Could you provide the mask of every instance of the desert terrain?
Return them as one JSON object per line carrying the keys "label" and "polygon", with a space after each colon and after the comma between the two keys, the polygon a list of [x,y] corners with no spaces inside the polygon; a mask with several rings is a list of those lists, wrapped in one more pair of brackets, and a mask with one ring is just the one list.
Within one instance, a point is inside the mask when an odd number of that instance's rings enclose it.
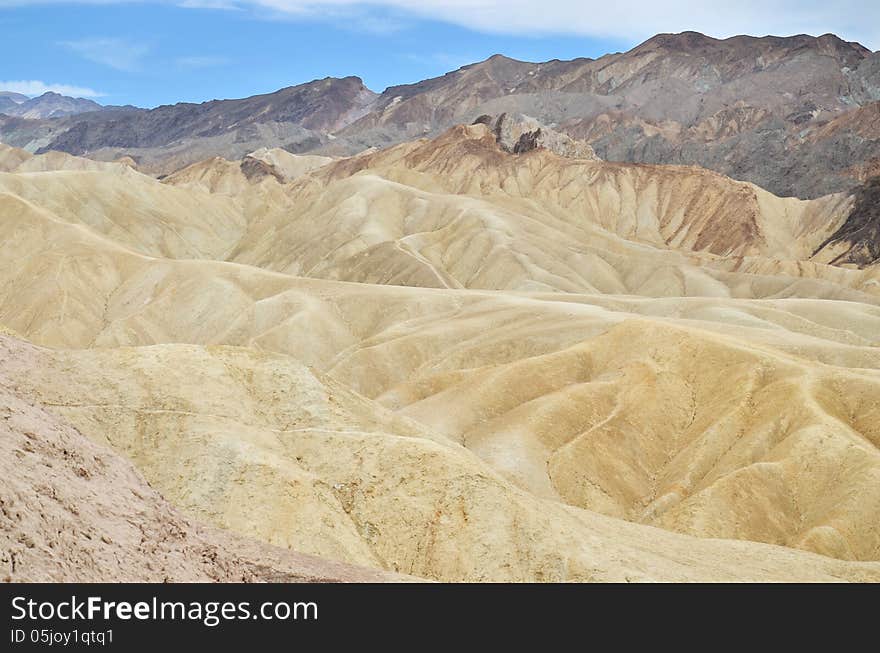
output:
{"label": "desert terrain", "polygon": [[[724,94],[741,99],[734,118],[711,105],[674,115],[654,101],[669,88],[635,86],[635,68],[659,66],[674,80],[688,79],[720,45],[676,34],[606,60],[522,65],[494,59],[415,87],[372,94],[351,78],[324,83],[330,95],[286,98],[308,130],[339,136],[304,154],[262,136],[232,150],[193,133],[173,147],[152,137],[149,148],[62,147],[77,118],[91,125],[75,132],[98,137],[105,111],[15,124],[21,146],[0,143],[0,406],[3,412],[0,559],[7,580],[85,580],[596,581],[880,581],[880,194],[867,166],[831,170],[811,193],[775,159],[763,167],[747,145],[777,106],[747,109],[797,61],[803,76],[849,75],[852,95],[865,105],[849,112],[819,84],[811,88],[816,130],[791,147],[794,160],[818,161],[834,139],[876,139],[876,53],[832,39],[723,43],[737,51],[762,51],[763,73],[724,58]],[[665,120],[651,147],[690,151],[703,138],[703,159],[673,165],[659,156],[629,156],[642,145],[608,136],[639,121],[640,138]],[[712,162],[731,147],[752,161],[744,175]],[[515,97],[492,99],[494,74],[522,83]],[[568,123],[548,119],[564,105],[592,106],[612,99]],[[66,131],[44,152],[25,139],[48,128]],[[433,112],[431,130],[411,133],[425,106],[468,108]],[[259,96],[235,107],[237,124],[263,103]],[[210,106],[189,119],[221,121],[223,106]],[[162,116],[130,111],[125,121],[158,121]]]}

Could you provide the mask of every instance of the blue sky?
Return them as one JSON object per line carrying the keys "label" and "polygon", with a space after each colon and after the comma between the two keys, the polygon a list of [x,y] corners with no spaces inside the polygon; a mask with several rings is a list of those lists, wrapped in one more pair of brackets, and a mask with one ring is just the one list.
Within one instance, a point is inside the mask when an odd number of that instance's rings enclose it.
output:
{"label": "blue sky", "polygon": [[629,48],[656,32],[695,29],[720,37],[738,33],[822,33],[831,31],[874,48],[880,47],[880,2],[838,1],[832,13],[803,0],[744,0],[735,14],[725,17],[722,3],[713,10],[709,1],[696,11],[690,3],[670,0],[666,3],[620,0],[613,4],[581,0],[385,0],[191,0],[142,2],[117,0],[0,0],[0,29],[3,35],[0,86],[35,94],[47,88],[93,97],[102,103],[153,106],[165,103],[248,96],[327,76],[359,75],[374,90],[435,76],[499,52],[518,59],[538,61],[600,55]]}

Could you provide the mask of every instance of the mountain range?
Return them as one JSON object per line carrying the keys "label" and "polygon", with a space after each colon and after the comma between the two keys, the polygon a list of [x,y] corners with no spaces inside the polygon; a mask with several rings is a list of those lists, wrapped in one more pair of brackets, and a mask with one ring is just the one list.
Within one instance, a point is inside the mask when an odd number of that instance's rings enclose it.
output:
{"label": "mountain range", "polygon": [[756,184],[778,195],[808,198],[852,188],[880,167],[880,54],[834,36],[740,37],[718,40],[697,33],[661,34],[626,52],[598,58],[528,63],[497,55],[440,77],[372,93],[358,77],[328,78],[250,98],[164,106],[149,110],[108,110],[48,120],[0,119],[0,140],[33,151],[57,150],[107,160],[130,155],[143,169],[163,174],[213,155],[236,159],[257,148],[280,146],[294,153],[349,155],[370,147],[383,147],[416,137],[435,136],[455,123],[470,122],[485,114],[524,113],[555,130],[588,143],[602,159],[612,161],[696,165]]}
{"label": "mountain range", "polygon": [[6,92],[0,93],[0,114],[28,119],[48,119],[75,115],[105,109],[99,104],[89,99],[68,97],[52,91],[48,91],[42,95],[32,98],[16,93]]}
{"label": "mountain range", "polygon": [[0,110],[6,110],[14,108],[24,102],[29,100],[29,96],[14,92],[0,90]]}

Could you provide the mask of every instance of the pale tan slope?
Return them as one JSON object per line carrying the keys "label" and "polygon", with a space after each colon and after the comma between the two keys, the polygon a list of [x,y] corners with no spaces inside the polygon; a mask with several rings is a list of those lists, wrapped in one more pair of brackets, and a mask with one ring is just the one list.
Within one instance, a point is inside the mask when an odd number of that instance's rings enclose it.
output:
{"label": "pale tan slope", "polygon": [[148,255],[176,258],[223,258],[245,230],[245,220],[239,208],[223,198],[203,192],[173,188],[119,164],[110,171],[84,171],[72,170],[10,174],[0,174],[0,220],[6,230],[17,228],[27,212],[33,209],[41,210],[55,219],[84,226],[134,250]]}
{"label": "pale tan slope", "polygon": [[0,143],[0,172],[42,172],[68,170],[112,171],[118,171],[123,167],[132,167],[130,160],[117,162],[102,162],[57,151],[50,151],[43,154],[34,155],[27,151]]}
{"label": "pale tan slope", "polygon": [[132,167],[128,163],[112,162],[103,162],[81,157],[74,156],[63,152],[50,151],[45,153],[32,156],[17,166],[13,172],[21,173],[34,172],[49,172],[69,170],[74,171],[102,171],[111,173],[120,172]]}
{"label": "pale tan slope", "polygon": [[[5,338],[2,342],[3,367],[18,385],[98,440],[105,441],[132,457],[150,481],[180,504],[217,523],[272,539],[311,541],[326,550],[328,538],[337,540],[336,557],[374,556],[374,564],[443,580],[705,580],[880,581],[880,564],[847,563],[779,547],[720,540],[703,540],[631,524],[535,497],[503,480],[469,451],[453,443],[434,439],[288,359],[239,349],[168,346],[133,349],[51,352]],[[295,504],[297,520],[288,510]]]}
{"label": "pale tan slope", "polygon": [[[161,497],[128,462],[110,449],[93,442],[54,414],[24,399],[9,387],[19,384],[4,367],[0,381],[0,474],[0,578],[7,582],[65,582],[270,581],[377,582],[402,580],[398,577],[272,547],[192,522]],[[5,337],[1,346],[5,354],[12,348],[18,354],[17,362],[32,370],[33,348]]]}
{"label": "pale tan slope", "polygon": [[313,365],[329,366],[340,351],[418,328],[438,343],[461,344],[464,355],[475,356],[461,337],[478,334],[484,347],[496,343],[498,352],[508,351],[510,357],[543,353],[574,344],[576,339],[595,334],[631,314],[693,320],[703,328],[738,334],[820,361],[847,366],[880,367],[877,348],[880,308],[860,303],[803,300],[753,301],[706,298],[647,299],[563,294],[533,295],[335,283],[295,278],[250,267],[219,262],[154,259],[133,252],[81,226],[67,223],[20,200],[14,220],[0,221],[0,322],[33,340],[51,346],[76,347],[179,342],[253,345],[293,355]]}
{"label": "pale tan slope", "polygon": [[[332,162],[333,158],[314,155],[295,155],[278,148],[261,148],[236,161],[216,157],[193,163],[161,178],[164,183],[173,186],[194,189],[231,196],[240,201],[242,195],[255,195],[264,203],[282,192],[276,185],[290,182]],[[258,208],[254,202],[253,208]]]}
{"label": "pale tan slope", "polygon": [[441,189],[448,193],[476,195],[513,207],[523,200],[569,222],[594,224],[628,240],[728,256],[758,255],[781,259],[807,259],[822,240],[822,234],[830,234],[843,220],[851,202],[840,193],[809,201],[777,197],[754,185],[735,181],[720,174],[692,166],[660,166],[610,163],[592,160],[564,158],[542,148],[517,156],[501,152],[486,125],[455,126],[437,139],[415,141],[360,157],[347,158],[321,170],[316,177],[328,179],[344,178],[364,171],[430,191]]}
{"label": "pale tan slope", "polygon": [[[474,450],[495,468],[535,494],[624,518],[706,536],[759,540],[812,550],[847,559],[879,559],[880,551],[880,373],[828,368],[691,329],[630,319],[597,337],[563,350],[510,362],[450,371],[422,367],[403,382],[384,389],[378,400]],[[378,345],[336,368],[341,378],[365,369],[365,357],[389,357],[389,349]]]}
{"label": "pale tan slope", "polygon": [[0,143],[0,172],[12,172],[20,165],[25,162],[33,156],[31,153],[23,149]]}
{"label": "pale tan slope", "polygon": [[214,157],[209,159],[192,164],[173,173],[163,178],[163,182],[170,186],[197,190],[224,195],[235,196],[248,192],[253,183],[265,183],[271,187],[272,182],[278,183],[278,179],[268,173],[255,182],[248,178],[242,168],[241,162],[227,160],[220,157]]}
{"label": "pale tan slope", "polygon": [[[877,367],[878,308],[864,304],[810,300],[762,301],[674,298],[653,300],[625,297],[567,295],[519,296],[487,292],[449,291],[321,283],[224,263],[162,260],[141,256],[80,226],[68,224],[21,201],[14,220],[0,221],[0,303],[3,323],[28,337],[50,345],[82,347],[92,344],[145,344],[171,342],[251,344],[295,355],[313,364],[328,365],[337,352],[380,334],[391,333],[403,322],[429,327],[432,319],[463,316],[472,309],[477,317],[461,321],[462,328],[482,334],[486,342],[503,342],[516,353],[530,352],[532,340],[541,340],[547,349],[573,343],[570,335],[539,335],[517,344],[519,321],[524,328],[541,322],[523,317],[550,310],[556,319],[570,321],[564,332],[589,334],[629,313],[696,320],[705,328],[739,334],[812,359],[847,366]],[[493,332],[481,333],[479,311],[490,311]],[[457,343],[461,335],[452,329],[447,341]],[[305,328],[313,329],[314,338],[302,338]],[[509,331],[500,329],[505,319],[512,322]]]}
{"label": "pale tan slope", "polygon": [[749,297],[804,296],[874,301],[880,286],[869,272],[796,261],[772,261],[760,258],[722,258],[707,254],[688,253],[627,240],[587,221],[578,222],[552,215],[538,205],[508,207],[484,198],[423,190],[370,173],[363,173],[324,185],[309,180],[293,194],[297,200],[280,217],[270,211],[264,219],[250,221],[247,233],[230,256],[230,260],[297,275],[337,280],[414,286],[533,291],[596,292],[653,296],[732,296]]}
{"label": "pale tan slope", "polygon": [[272,166],[282,177],[284,181],[292,181],[312,171],[322,167],[334,161],[333,157],[314,155],[299,155],[291,153],[281,148],[261,148],[247,155]]}
{"label": "pale tan slope", "polygon": [[[102,171],[69,171],[0,175],[0,190],[72,223],[82,223],[138,252],[152,256],[230,260],[301,276],[372,283],[528,291],[596,292],[652,296],[821,297],[873,302],[880,291],[876,273],[782,258],[802,255],[835,221],[845,201],[833,197],[807,202],[779,199],[706,171],[665,167],[621,166],[564,159],[540,150],[518,157],[500,151],[479,127],[455,129],[436,141],[411,143],[383,152],[325,165],[288,184],[273,165],[249,156],[237,163],[215,158],[190,166],[159,182],[119,164]],[[691,248],[740,252],[772,250],[774,256],[723,257]],[[22,210],[4,196],[0,218]]]}
{"label": "pale tan slope", "polygon": [[229,260],[298,275],[338,280],[416,286],[510,290],[621,293],[654,296],[805,296],[865,300],[864,294],[878,294],[880,287],[869,273],[803,261],[844,218],[852,201],[839,195],[809,202],[775,197],[755,187],[695,168],[620,165],[562,158],[540,149],[518,157],[501,151],[482,125],[455,128],[438,139],[404,144],[388,150],[331,163],[287,186],[289,204],[252,221]]}
{"label": "pale tan slope", "polygon": [[[645,299],[601,296],[549,295],[518,296],[501,293],[338,284],[293,278],[228,263],[156,260],[133,254],[86,231],[32,212],[33,233],[26,239],[22,225],[3,241],[10,254],[40,244],[45,248],[27,260],[0,267],[6,291],[0,300],[0,322],[44,345],[81,347],[183,342],[245,345],[287,354],[325,370],[354,390],[404,412],[455,442],[463,442],[522,487],[538,495],[691,532],[785,543],[844,557],[877,557],[877,444],[870,426],[878,398],[877,371],[880,366],[880,309],[864,304],[807,300],[765,302],[707,299]],[[632,445],[595,451],[561,447],[611,416],[617,403],[626,406],[624,423],[608,422],[605,438],[628,438]],[[734,503],[729,488],[754,492],[767,519],[753,523],[724,522]],[[557,450],[577,453],[563,465],[544,471]],[[789,426],[767,429],[777,414],[792,415]],[[614,500],[583,486],[607,487]],[[677,421],[679,414],[695,417],[687,429]],[[697,466],[666,465],[677,456]],[[667,352],[681,352],[678,361],[659,360]],[[649,320],[614,327],[637,315]],[[846,396],[862,398],[844,409]],[[702,459],[693,452],[702,448],[711,454]],[[599,466],[587,473],[584,460]],[[597,358],[586,367],[577,362]]]}
{"label": "pale tan slope", "polygon": [[[164,184],[131,171],[0,174],[0,322],[40,344],[64,347],[104,347],[161,343],[230,344],[279,352],[320,369],[368,399],[346,398],[364,410],[327,414],[308,428],[361,431],[391,437],[367,464],[334,440],[310,444],[321,479],[316,486],[261,447],[286,426],[257,418],[268,399],[260,398],[230,425],[217,407],[242,403],[223,383],[197,398],[196,415],[146,420],[153,440],[122,445],[179,504],[221,525],[256,530],[266,539],[369,564],[405,557],[402,568],[443,578],[468,578],[483,564],[498,578],[561,577],[529,557],[561,545],[550,537],[519,557],[522,543],[502,526],[498,549],[517,559],[513,573],[472,552],[461,565],[448,552],[430,560],[401,542],[428,513],[412,512],[406,527],[383,513],[396,499],[369,505],[355,521],[390,523],[391,538],[373,542],[370,527],[313,526],[343,519],[326,489],[340,474],[383,473],[386,465],[420,476],[426,455],[412,440],[458,452],[442,468],[474,467],[506,488],[484,496],[469,484],[461,490],[471,512],[504,503],[510,490],[527,503],[523,515],[584,508],[695,534],[761,540],[854,559],[878,559],[877,416],[880,320],[878,267],[852,271],[803,261],[679,251],[632,233],[622,238],[616,223],[577,222],[550,192],[560,181],[547,182],[545,202],[527,166],[539,156],[511,157],[490,148],[478,131],[466,130],[454,140],[415,144],[322,167],[286,186],[264,170],[218,160],[192,166]],[[81,364],[106,371],[105,384],[119,386],[120,405],[175,369],[223,371],[196,351],[171,347],[132,379],[130,357]],[[288,500],[278,510],[304,516],[313,530],[294,531],[268,506],[242,514],[243,497],[258,497],[261,483]],[[223,476],[221,496],[195,453],[215,435],[217,465],[250,480],[240,489]],[[308,396],[320,396],[325,380],[291,364],[281,376]],[[185,381],[166,397],[150,391],[141,408],[162,411],[192,390]],[[115,426],[130,437],[132,419],[95,410],[96,437]],[[270,270],[333,279],[441,287],[436,289],[341,283],[291,277]],[[252,426],[245,449],[260,445],[242,469],[236,442]],[[724,234],[701,217],[689,226],[713,239]],[[479,540],[476,525],[455,545],[470,552]],[[812,203],[796,215],[809,224],[823,214]],[[208,260],[159,258],[231,258],[268,269]],[[556,291],[548,294],[478,291],[472,288]],[[660,299],[574,293],[584,291],[649,295]],[[457,179],[449,166],[457,159],[470,176]],[[770,301],[732,300],[728,297],[804,297]],[[41,392],[64,374],[51,367]],[[443,187],[455,183],[476,184],[474,191]],[[299,483],[300,494],[285,495],[289,482]],[[402,414],[396,422],[377,403]],[[420,496],[418,477],[407,490]],[[169,459],[180,464],[164,477]],[[751,246],[768,236],[760,228]]]}
{"label": "pale tan slope", "polygon": [[[432,319],[458,316],[463,309],[493,311],[492,327],[497,331],[503,319],[518,320],[550,309],[557,318],[571,321],[570,333],[597,333],[597,326],[586,327],[584,321],[607,326],[628,313],[698,320],[701,327],[741,335],[813,359],[846,366],[877,367],[878,308],[866,304],[807,300],[756,302],[702,298],[641,299],[633,297],[585,296],[564,294],[521,296],[487,292],[447,291],[325,283],[294,278],[243,266],[203,261],[172,261],[141,256],[79,225],[67,223],[18,199],[13,219],[0,221],[0,304],[3,322],[26,336],[51,345],[80,347],[92,344],[146,344],[166,342],[253,344],[295,355],[311,363],[326,365],[339,351],[410,321],[429,327]],[[516,346],[516,323],[509,331],[482,334],[487,342],[506,342],[518,352],[529,352],[530,339]],[[549,348],[573,344],[569,336],[538,336]],[[463,328],[481,330],[477,320],[462,320]],[[313,329],[315,338],[302,339],[303,328]],[[460,336],[452,330],[448,340],[455,343]]]}

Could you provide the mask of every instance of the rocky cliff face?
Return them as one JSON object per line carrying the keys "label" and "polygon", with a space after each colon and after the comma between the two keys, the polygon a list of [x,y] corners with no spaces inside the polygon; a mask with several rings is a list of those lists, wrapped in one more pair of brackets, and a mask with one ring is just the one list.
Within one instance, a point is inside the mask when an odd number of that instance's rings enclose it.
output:
{"label": "rocky cliff face", "polygon": [[852,210],[843,224],[821,245],[817,251],[837,249],[840,253],[833,256],[831,264],[847,263],[862,266],[869,265],[880,261],[880,177],[873,177],[858,188],[854,194],[855,202]]}
{"label": "rocky cliff face", "polygon": [[577,140],[550,128],[533,118],[523,115],[511,115],[503,113],[496,117],[485,115],[479,117],[473,124],[483,124],[490,128],[498,143],[505,151],[515,154],[522,154],[540,148],[546,149],[566,158],[571,158],[597,160],[595,153],[586,142]]}

